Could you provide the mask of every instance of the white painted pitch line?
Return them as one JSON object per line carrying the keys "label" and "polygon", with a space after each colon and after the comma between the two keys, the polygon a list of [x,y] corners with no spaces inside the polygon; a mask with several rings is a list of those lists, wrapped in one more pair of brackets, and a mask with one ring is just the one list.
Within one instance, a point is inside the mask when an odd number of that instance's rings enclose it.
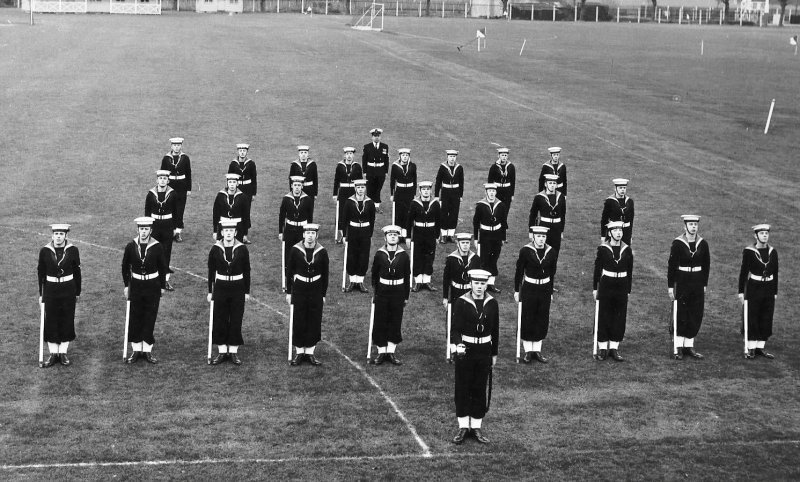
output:
{"label": "white painted pitch line", "polygon": [[[423,452],[420,456],[428,458],[432,456],[431,450],[418,434],[414,426],[399,408],[396,403],[392,400],[380,386],[366,371],[362,366],[355,362],[330,341],[324,340],[323,342],[329,346],[360,372],[364,377],[380,394],[384,399],[392,408],[413,436]],[[69,239],[74,242],[84,244],[98,248],[115,252],[122,252],[122,250],[100,245],[72,238]],[[287,315],[267,304],[251,296],[250,299],[260,305],[286,318]],[[184,269],[174,268],[196,278],[208,282],[207,278]],[[2,227],[43,236],[49,236],[49,235],[23,229],[6,226]]]}

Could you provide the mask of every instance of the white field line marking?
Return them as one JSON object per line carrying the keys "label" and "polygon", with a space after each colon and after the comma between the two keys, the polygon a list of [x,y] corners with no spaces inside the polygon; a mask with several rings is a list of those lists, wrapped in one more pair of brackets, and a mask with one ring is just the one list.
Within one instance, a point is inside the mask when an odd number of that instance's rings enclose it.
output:
{"label": "white field line marking", "polygon": [[[351,365],[356,368],[373,387],[377,389],[380,394],[392,408],[413,436],[422,450],[421,457],[431,457],[432,455],[429,447],[418,434],[415,428],[393,400],[386,393],[374,379],[367,373],[365,369],[341,351],[336,345],[329,341],[325,340],[323,342],[331,347]],[[100,249],[116,252],[122,252],[122,250],[92,243],[74,238],[69,238],[72,242],[84,244]],[[287,315],[267,304],[251,296],[250,300],[286,318]],[[48,234],[7,226],[1,227],[44,236],[49,236]],[[174,268],[196,278],[208,282],[207,278],[184,269]]]}
{"label": "white field line marking", "polygon": [[428,458],[432,456],[430,449],[418,434],[413,424],[407,418],[392,399],[386,394],[380,386],[367,372],[364,367],[354,361],[340,350],[337,346],[326,340],[324,342],[334,349],[338,354],[344,358],[370,382],[392,408],[400,419],[405,423],[407,428],[413,436],[422,450],[422,457]]}

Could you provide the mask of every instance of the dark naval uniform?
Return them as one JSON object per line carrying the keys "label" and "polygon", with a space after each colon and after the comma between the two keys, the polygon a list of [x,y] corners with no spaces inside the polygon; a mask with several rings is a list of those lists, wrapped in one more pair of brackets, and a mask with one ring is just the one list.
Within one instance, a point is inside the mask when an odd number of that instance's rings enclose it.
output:
{"label": "dark naval uniform", "polygon": [[293,317],[293,332],[292,345],[301,349],[311,349],[321,340],[321,328],[323,309],[323,300],[327,292],[329,276],[329,257],[326,249],[318,243],[314,248],[306,248],[302,241],[293,246],[287,262],[287,293],[291,294],[291,302],[294,308]]}
{"label": "dark naval uniform", "polygon": [[441,208],[441,212],[440,229],[442,233],[442,237],[449,236],[454,236],[458,221],[461,199],[463,197],[464,183],[464,169],[460,164],[456,163],[451,167],[445,162],[439,166],[434,187],[434,196],[440,200]]}
{"label": "dark naval uniform", "polygon": [[401,226],[404,231],[401,235],[401,238],[408,236],[407,231],[409,211],[417,189],[417,166],[410,160],[404,167],[399,160],[393,163],[391,167],[390,178],[390,192],[393,197],[394,207],[394,218],[391,223]]}
{"label": "dark naval uniform", "polygon": [[607,230],[606,226],[609,221],[619,221],[623,222],[623,232],[622,241],[626,244],[630,246],[632,237],[634,218],[634,200],[626,195],[624,198],[618,198],[614,195],[607,197],[604,203],[601,219],[601,229],[600,231],[601,237],[606,237]]}
{"label": "dark naval uniform", "polygon": [[497,301],[487,293],[482,301],[474,299],[471,292],[458,298],[454,304],[450,339],[452,344],[463,343],[466,347],[465,356],[455,356],[455,401],[457,417],[469,417],[473,419],[483,419],[488,410],[489,377],[492,369],[492,357],[497,356],[499,343],[499,307]]}
{"label": "dark naval uniform", "polygon": [[[551,302],[551,298],[553,291],[553,277],[555,272],[556,254],[551,246],[545,244],[544,248],[537,249],[533,243],[529,243],[520,250],[516,266],[514,283],[515,292],[519,293],[519,300],[522,305],[521,340],[539,342],[546,338],[548,333]],[[534,349],[529,351],[539,352]]]}
{"label": "dark naval uniform", "polygon": [[345,231],[344,211],[349,197],[355,194],[355,189],[353,184],[353,180],[358,179],[362,179],[363,175],[361,166],[355,162],[348,164],[343,160],[338,163],[336,167],[333,188],[333,196],[336,197],[338,208],[338,224],[336,229],[343,232]]}
{"label": "dark naval uniform", "polygon": [[170,151],[162,158],[161,169],[170,171],[169,180],[169,186],[174,190],[175,202],[174,223],[176,229],[184,229],[184,213],[187,200],[187,193],[192,191],[192,182],[191,163],[188,155],[184,153],[175,154]]}
{"label": "dark naval uniform", "polygon": [[363,146],[362,161],[362,167],[367,183],[367,188],[366,195],[380,206],[381,200],[381,192],[388,170],[389,165],[388,144],[379,141],[377,148],[375,144],[371,142]]}
{"label": "dark naval uniform", "polygon": [[144,216],[152,217],[154,220],[152,227],[151,236],[161,243],[163,247],[167,264],[169,266],[171,259],[171,254],[173,246],[173,233],[175,226],[174,220],[176,209],[176,192],[168,186],[164,192],[159,192],[157,188],[153,188],[148,191],[145,202]]}
{"label": "dark naval uniform", "polygon": [[497,192],[496,197],[505,204],[507,212],[509,211],[511,203],[515,193],[515,167],[511,162],[507,162],[505,166],[501,166],[498,160],[490,167],[487,178],[487,182],[497,184]]}
{"label": "dark naval uniform", "polygon": [[676,336],[692,339],[698,334],[703,319],[704,309],[704,296],[709,277],[710,261],[710,255],[708,243],[698,235],[695,242],[689,242],[684,234],[675,239],[672,243],[668,262],[667,277],[668,288],[673,288],[674,297],[677,301],[677,331]]}
{"label": "dark naval uniform", "polygon": [[561,162],[555,165],[551,162],[545,162],[542,166],[541,172],[539,178],[539,191],[545,191],[545,175],[549,174],[558,176],[558,179],[556,187],[556,191],[561,193],[563,196],[567,196],[567,169],[565,164]]}
{"label": "dark naval uniform", "polygon": [[237,222],[236,233],[236,239],[241,242],[248,233],[249,228],[251,227],[250,216],[250,209],[251,205],[250,198],[238,189],[231,196],[225,188],[218,192],[214,202],[212,216],[212,221],[214,232],[218,234],[218,239],[221,239],[221,232],[220,221],[223,217]]}
{"label": "dark naval uniform", "polygon": [[251,272],[249,252],[247,246],[235,239],[233,246],[226,247],[220,239],[211,249],[208,258],[208,290],[214,301],[212,343],[217,345],[238,347],[244,344],[242,333],[242,324],[245,306],[245,295],[250,293],[251,277]]}
{"label": "dark naval uniform", "polygon": [[775,298],[778,292],[778,274],[779,266],[777,250],[769,245],[760,249],[753,245],[744,247],[738,285],[738,293],[744,295],[744,299],[747,303],[748,327],[748,345],[757,342],[761,345],[752,347],[756,349],[763,349],[763,343],[769,339],[773,332],[773,318],[775,302]]}
{"label": "dark naval uniform", "polygon": [[551,195],[544,191],[535,194],[532,204],[529,216],[528,226],[533,226],[538,225],[548,227],[547,238],[546,243],[555,251],[553,253],[556,263],[560,252],[562,234],[564,230],[566,215],[566,199],[564,195],[558,191]]}
{"label": "dark naval uniform", "polygon": [[124,286],[128,288],[128,298],[130,302],[129,337],[129,343],[139,343],[154,344],[154,338],[153,333],[159,307],[161,295],[161,290],[165,289],[168,268],[163,246],[151,236],[147,244],[140,244],[137,237],[128,243],[124,251],[122,262],[122,275]]}
{"label": "dark naval uniform", "polygon": [[497,264],[506,235],[507,226],[507,208],[505,204],[497,199],[492,205],[484,198],[476,204],[475,213],[473,219],[474,236],[479,245],[479,255],[481,259],[482,268],[490,272],[493,276],[489,280],[489,285],[494,285],[494,279],[498,274]]}
{"label": "dark naval uniform", "polygon": [[367,195],[364,200],[358,201],[354,194],[347,201],[344,215],[345,227],[344,236],[348,244],[348,250],[346,262],[346,270],[351,282],[363,284],[363,279],[368,269],[370,249],[376,214],[375,204]]}
{"label": "dark naval uniform", "polygon": [[293,161],[290,166],[289,179],[293,176],[304,176],[303,188],[303,192],[315,199],[318,194],[318,175],[317,166],[314,160],[308,159],[306,163],[302,162],[298,159]]}
{"label": "dark naval uniform", "polygon": [[375,291],[374,302],[374,323],[372,341],[377,347],[385,347],[402,343],[402,322],[405,304],[409,297],[410,291],[410,259],[407,252],[399,244],[396,251],[389,251],[385,246],[379,249],[375,254],[372,267],[372,284]]}
{"label": "dark naval uniform", "polygon": [[433,271],[433,267],[436,251],[436,242],[438,235],[440,212],[440,203],[435,197],[425,202],[418,196],[411,204],[407,219],[406,228],[413,242],[413,277],[417,283],[425,284],[428,289],[433,288],[430,284]]}
{"label": "dark naval uniform", "polygon": [[598,246],[594,269],[593,290],[597,290],[597,298],[599,302],[599,309],[597,339],[601,345],[610,341],[615,344],[621,342],[624,336],[626,327],[628,296],[631,290],[633,263],[633,254],[631,248],[623,242],[618,246],[611,246],[607,241]]}
{"label": "dark naval uniform", "polygon": [[64,247],[56,248],[52,241],[40,249],[37,268],[39,292],[44,304],[45,317],[44,328],[44,342],[58,344],[72,341],[76,338],[74,324],[76,299],[81,293],[81,271],[79,249],[66,240]]}
{"label": "dark naval uniform", "polygon": [[231,161],[228,169],[228,173],[240,175],[238,189],[251,198],[251,199],[257,195],[257,170],[255,162],[251,158],[246,158],[243,160],[238,158]]}
{"label": "dark naval uniform", "polygon": [[457,299],[471,290],[470,281],[468,274],[469,270],[481,268],[480,259],[474,252],[470,251],[467,256],[460,256],[458,249],[446,256],[442,280],[443,299],[452,304]]}

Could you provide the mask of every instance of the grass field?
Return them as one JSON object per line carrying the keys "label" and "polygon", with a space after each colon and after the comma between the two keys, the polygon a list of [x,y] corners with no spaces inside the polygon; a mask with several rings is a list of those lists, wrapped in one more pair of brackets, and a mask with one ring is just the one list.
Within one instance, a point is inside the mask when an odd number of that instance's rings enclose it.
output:
{"label": "grass field", "polygon": [[[6,480],[341,479],[746,480],[798,480],[800,442],[798,288],[797,140],[800,115],[797,88],[800,62],[787,42],[791,30],[706,27],[388,18],[385,33],[354,32],[344,25],[350,18],[290,15],[165,15],[155,18],[97,15],[40,15],[32,28],[23,12],[2,9],[0,17],[0,82],[3,86],[0,155],[6,176],[0,196],[0,231],[8,241],[2,257],[0,371],[0,478]],[[460,227],[467,229],[497,142],[509,147],[518,171],[517,196],[511,209],[509,239],[501,259],[501,343],[491,410],[485,421],[491,446],[450,444],[455,427],[451,367],[444,362],[444,317],[439,293],[413,294],[406,313],[401,367],[365,366],[369,297],[337,292],[343,250],[333,244],[332,175],[344,145],[364,145],[370,127],[381,126],[390,149],[409,146],[422,178],[432,179],[446,149],[457,148],[468,177]],[[196,185],[187,207],[186,243],[174,245],[175,291],[163,298],[156,331],[158,366],[121,364],[124,305],[119,268],[122,247],[136,233],[131,219],[142,214],[145,195],[171,136],[184,136]],[[253,301],[245,313],[243,367],[205,365],[207,310],[204,275],[211,230],[211,206],[237,142],[249,142],[261,175],[261,192],[253,206]],[[315,217],[323,224],[321,243],[329,248],[333,272],[319,353],[323,367],[289,367],[286,362],[287,306],[280,293],[277,206],[297,144],[310,144],[323,183]],[[517,251],[527,240],[525,226],[541,163],[551,145],[562,145],[570,177],[569,211],[550,332],[543,349],[551,364],[527,366],[514,364],[515,315],[511,284]],[[591,360],[591,269],[598,240],[601,207],[613,177],[628,177],[636,208],[634,281],[622,364]],[[83,260],[84,284],[71,366],[39,370],[35,260],[55,221],[70,222]],[[696,342],[704,361],[672,361],[665,273],[670,241],[681,232],[680,213],[702,214],[701,233],[711,244],[712,266],[704,325]],[[770,221],[782,264],[772,361],[742,359],[736,286],[742,247],[752,241],[750,225]],[[455,49],[487,26],[488,50]],[[453,245],[438,249],[434,282],[440,284],[442,259]],[[762,134],[771,99],[777,103],[769,135]]]}

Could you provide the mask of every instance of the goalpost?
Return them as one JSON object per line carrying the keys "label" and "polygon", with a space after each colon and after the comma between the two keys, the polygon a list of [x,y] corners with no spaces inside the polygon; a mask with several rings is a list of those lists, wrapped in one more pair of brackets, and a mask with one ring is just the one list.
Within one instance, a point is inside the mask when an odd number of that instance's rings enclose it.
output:
{"label": "goalpost", "polygon": [[384,4],[373,3],[367,7],[363,14],[355,16],[351,26],[353,29],[362,30],[383,31],[383,24]]}

